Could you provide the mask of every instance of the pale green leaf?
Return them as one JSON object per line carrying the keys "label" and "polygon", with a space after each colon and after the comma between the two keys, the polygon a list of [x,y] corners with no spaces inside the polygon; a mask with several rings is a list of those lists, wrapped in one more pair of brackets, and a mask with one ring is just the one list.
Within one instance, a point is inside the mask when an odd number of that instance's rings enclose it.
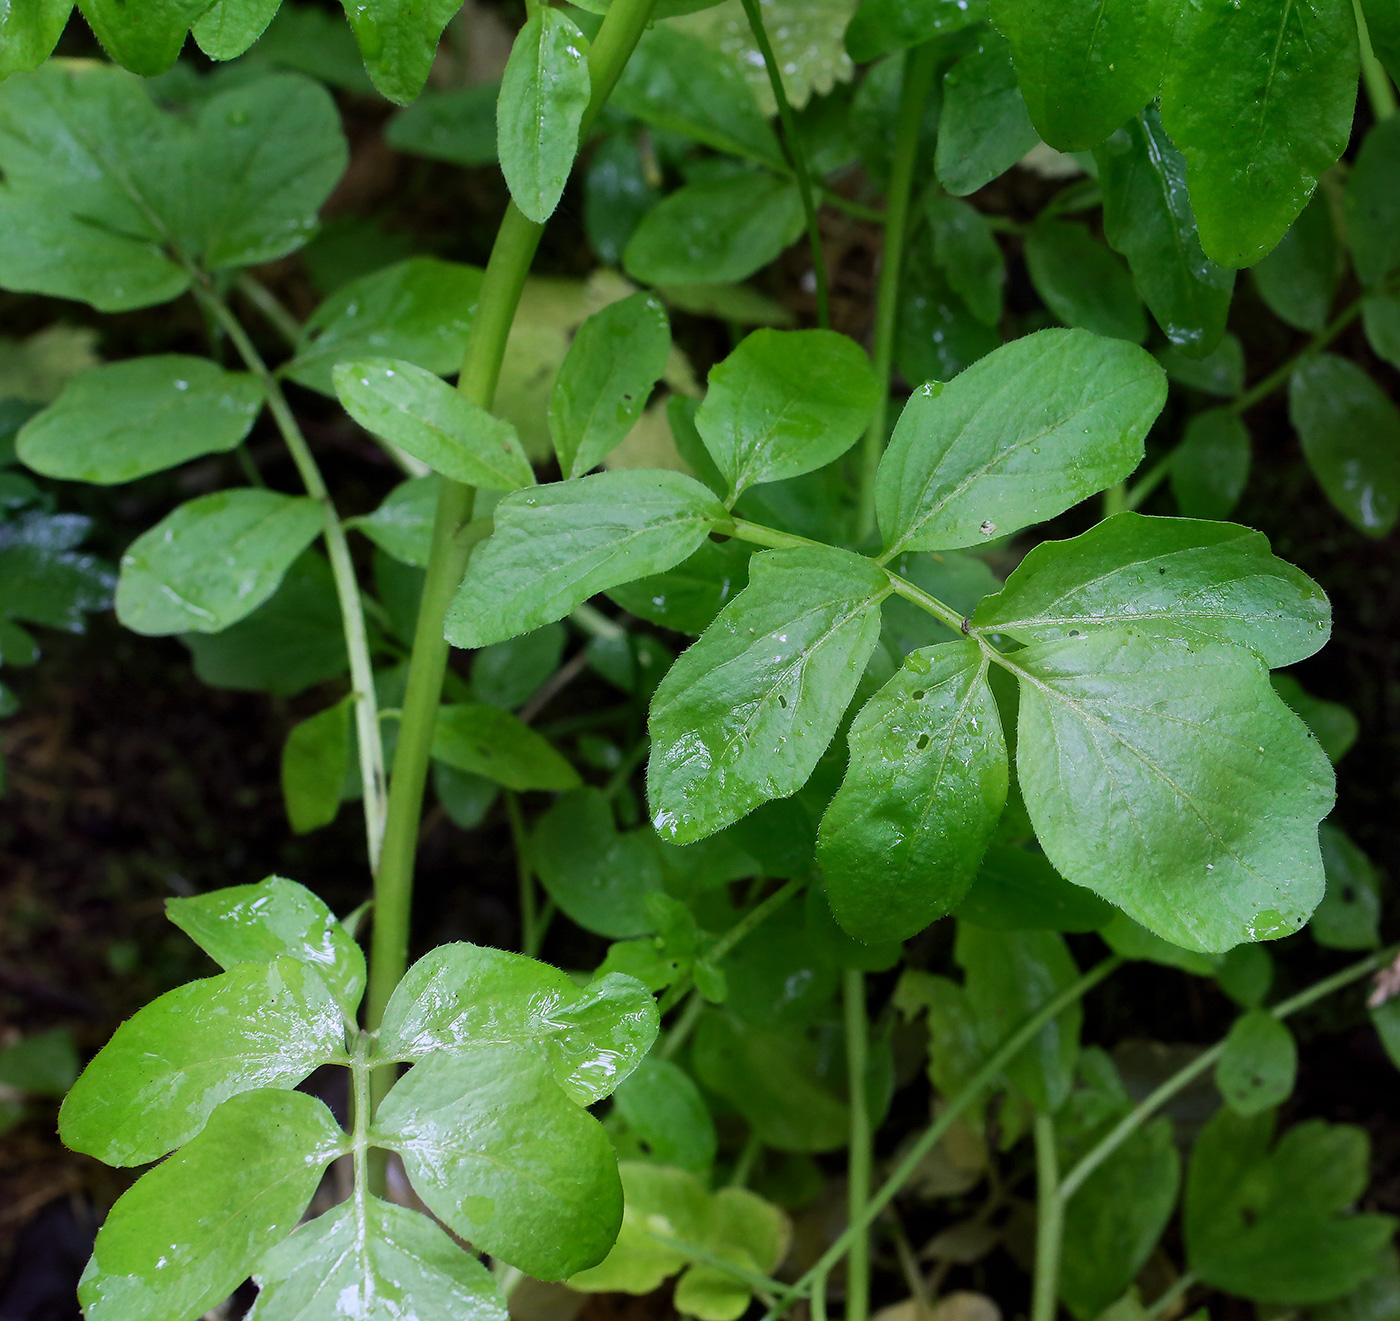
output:
{"label": "pale green leaf", "polygon": [[1215,1068],[1215,1081],[1228,1106],[1239,1115],[1252,1116],[1282,1104],[1293,1091],[1298,1063],[1297,1046],[1289,1029],[1269,1012],[1257,1008],[1237,1018],[1224,1041],[1224,1051]]}
{"label": "pale green leaf", "polygon": [[402,563],[419,568],[426,568],[431,552],[432,533],[442,480],[435,473],[419,478],[411,478],[396,486],[373,513],[346,520],[346,526],[358,529],[386,553]]}
{"label": "pale green leaf", "polygon": [[460,703],[440,707],[432,741],[432,757],[461,771],[477,774],[516,791],[574,789],[580,784],[578,774],[547,740],[509,712],[483,703]]}

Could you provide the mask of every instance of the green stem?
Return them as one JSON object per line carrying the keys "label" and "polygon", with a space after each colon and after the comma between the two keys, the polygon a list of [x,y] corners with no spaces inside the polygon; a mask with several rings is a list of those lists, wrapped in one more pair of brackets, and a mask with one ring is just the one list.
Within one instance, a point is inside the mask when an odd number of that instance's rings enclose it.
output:
{"label": "green stem", "polygon": [[193,286],[198,298],[226,332],[244,362],[261,384],[270,410],[307,491],[322,506],[323,532],[338,600],[355,695],[355,713],[360,762],[368,857],[371,872],[376,872],[381,860],[387,809],[384,758],[372,664],[359,585],[343,527],[333,501],[309,447],[277,381],[230,308],[198,278]]}
{"label": "green stem", "polygon": [[872,1133],[867,1101],[866,1079],[868,1068],[868,1025],[864,974],[856,969],[846,969],[843,975],[843,992],[847,1064],[848,1102],[850,1118],[848,1166],[848,1216],[851,1227],[859,1226],[850,1244],[847,1262],[847,1284],[846,1321],[866,1321],[869,1309],[870,1271],[868,1222],[864,1215],[869,1201],[872,1164]]}
{"label": "green stem", "polygon": [[852,1223],[800,1279],[784,1290],[774,1314],[781,1312],[806,1293],[816,1278],[825,1274],[845,1255],[854,1239],[862,1234],[916,1172],[924,1158],[964,1112],[991,1086],[1009,1062],[1021,1053],[1045,1025],[1113,973],[1124,961],[1116,954],[1106,958],[1052,998],[1003,1042],[911,1147],[866,1206],[859,1222]]}
{"label": "green stem", "polygon": [[245,270],[237,276],[236,287],[251,302],[294,352],[299,346],[303,327],[291,313],[264,284]]}
{"label": "green stem", "polygon": [[680,1051],[693,1031],[705,1007],[705,1002],[698,991],[693,991],[658,1050],[659,1057],[664,1060],[670,1060]]}
{"label": "green stem", "polygon": [[761,54],[775,100],[782,129],[785,151],[795,177],[804,210],[815,278],[818,322],[822,328],[830,328],[830,312],[827,274],[811,179],[805,151],[763,20],[759,0],[741,0],[754,38]]}
{"label": "green stem", "polygon": [[810,1317],[812,1321],[827,1321],[826,1291],[827,1283],[827,1274],[823,1271],[812,1282],[809,1297]]}
{"label": "green stem", "polygon": [[[415,853],[432,740],[449,650],[442,632],[447,609],[462,579],[471,550],[457,534],[470,520],[474,497],[473,488],[445,480],[438,501],[431,550],[422,593],[390,791],[383,854],[376,886],[376,903],[366,1015],[369,1028],[377,1028],[389,998],[406,969]],[[544,227],[528,220],[511,202],[501,223],[484,276],[457,388],[484,409],[492,406],[510,328]],[[591,98],[581,124],[580,141],[584,141],[649,20],[656,0],[615,0],[589,50]],[[392,1070],[380,1070],[374,1081],[376,1103],[393,1083]]]}
{"label": "green stem", "polygon": [[1360,0],[1353,0],[1359,43],[1362,79],[1376,120],[1381,123],[1393,116],[1397,109],[1396,94],[1387,73],[1375,54],[1369,36],[1368,27]]}
{"label": "green stem", "polygon": [[903,78],[895,126],[895,139],[886,211],[885,237],[878,283],[873,358],[875,371],[881,386],[878,404],[869,424],[863,443],[859,492],[858,541],[865,541],[876,532],[875,482],[884,448],[902,266],[917,155],[926,99],[931,88],[937,57],[935,43],[925,43],[905,53]]}
{"label": "green stem", "polygon": [[737,1158],[729,1183],[730,1187],[742,1188],[746,1186],[754,1165],[762,1149],[762,1142],[757,1133],[751,1130]]}
{"label": "green stem", "polygon": [[1146,1312],[1147,1317],[1152,1318],[1160,1317],[1179,1301],[1198,1281],[1198,1277],[1193,1273],[1188,1271],[1181,1276],[1153,1302]]}
{"label": "green stem", "polygon": [[369,1154],[368,1131],[371,1118],[370,1071],[367,1058],[370,1036],[357,1030],[351,1071],[352,1089],[352,1146],[354,1174],[354,1196],[355,1210],[361,1233],[367,1233],[366,1219],[369,1189]]}
{"label": "green stem", "polygon": [[1302,360],[1324,348],[1336,338],[1362,311],[1362,300],[1358,299],[1342,311],[1336,318],[1320,331],[1300,350],[1276,369],[1227,405],[1227,411],[1239,416],[1243,414],[1287,382],[1292,373]]}
{"label": "green stem", "polygon": [[1053,1117],[1047,1113],[1036,1113],[1033,1129],[1037,1175],[1037,1221],[1035,1265],[1031,1321],[1054,1321],[1057,1312],[1058,1284],[1063,1234],[1063,1199],[1059,1185],[1058,1162]]}
{"label": "green stem", "polygon": [[1167,455],[1156,464],[1127,491],[1123,503],[1123,510],[1137,510],[1170,474],[1172,467],[1172,455]]}
{"label": "green stem", "polygon": [[[1195,1058],[1151,1092],[1078,1162],[1062,1181],[1060,1191],[1061,1202],[1072,1197],[1090,1175],[1165,1104],[1218,1061],[1224,1052],[1224,1040]],[[1387,964],[1395,955],[1392,949],[1378,953],[1349,966],[1273,1007],[1269,1012],[1278,1020],[1282,1020],[1323,998],[1358,981]]]}
{"label": "green stem", "polygon": [[1106,519],[1118,513],[1125,511],[1128,507],[1128,490],[1125,482],[1117,482],[1105,489],[1102,494],[1102,517]]}
{"label": "green stem", "polygon": [[521,936],[522,950],[527,956],[536,957],[541,943],[533,871],[529,851],[529,840],[518,796],[514,791],[506,790],[504,797],[517,864],[522,932]]}

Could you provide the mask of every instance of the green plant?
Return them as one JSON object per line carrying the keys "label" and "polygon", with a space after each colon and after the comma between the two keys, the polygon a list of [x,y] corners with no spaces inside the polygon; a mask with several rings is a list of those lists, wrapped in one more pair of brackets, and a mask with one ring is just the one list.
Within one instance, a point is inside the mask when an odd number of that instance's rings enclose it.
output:
{"label": "green plant", "polygon": [[[520,1275],[642,1294],[677,1274],[676,1307],[705,1321],[826,1304],[827,1276],[844,1261],[846,1316],[865,1321],[874,1226],[890,1224],[916,1300],[929,1299],[891,1206],[940,1143],[971,1141],[994,1190],[973,1222],[998,1242],[999,1160],[1029,1138],[1038,1190],[1031,1318],[1144,1311],[1133,1285],[1175,1212],[1183,1174],[1163,1105],[1210,1068],[1226,1104],[1195,1141],[1184,1184],[1182,1270],[1153,1316],[1199,1284],[1264,1304],[1326,1304],[1386,1275],[1392,1219],[1350,1212],[1368,1178],[1364,1133],[1311,1120],[1271,1139],[1298,1065],[1286,1018],[1384,968],[1375,872],[1327,816],[1355,722],[1283,673],[1327,643],[1332,611],[1320,586],[1229,516],[1249,480],[1248,410],[1284,385],[1307,462],[1331,503],[1364,536],[1384,536],[1400,514],[1400,416],[1361,366],[1325,350],[1360,316],[1376,354],[1398,365],[1400,119],[1359,8],[1108,3],[1093,16],[1021,1],[878,0],[811,7],[808,57],[791,57],[788,0],[600,0],[571,11],[530,0],[494,102],[475,90],[422,90],[453,5],[348,7],[368,78],[400,111],[387,134],[403,150],[465,164],[497,158],[511,194],[485,269],[415,255],[346,280],[302,325],[252,271],[305,246],[348,157],[330,84],[361,86],[344,31],[276,3],[90,4],[81,13],[118,64],[50,60],[67,12],[47,3],[0,17],[0,285],[117,312],[194,299],[212,354],[162,353],[89,367],[17,430],[16,458],[47,480],[118,486],[206,456],[232,454],[243,480],[183,502],[126,548],[114,592],[118,620],[143,636],[182,636],[207,681],[292,696],[339,681],[335,699],[289,730],[281,768],[289,822],[307,834],[361,799],[372,898],[342,923],[309,891],[280,877],[170,902],[169,917],[225,970],[166,993],[121,1027],[66,1096],[59,1124],[68,1145],[121,1167],[159,1160],[112,1208],[79,1293],[93,1321],[198,1317],[253,1274],[256,1318],[499,1315]],[[448,943],[408,966],[415,857],[428,778],[449,817],[473,829],[500,798],[519,863],[521,954]],[[1243,1011],[1231,1029],[1134,1104],[1112,1058],[1081,1040],[1083,998],[1129,960],[1210,977]],[[371,513],[344,519],[284,381],[335,399],[405,477]],[[3,523],[45,537],[43,607],[0,592],[3,658],[33,650],[13,619],[59,625],[103,604],[101,568],[72,556],[77,525],[37,510]],[[592,306],[530,281],[531,261],[585,148],[583,222],[593,246],[624,269]],[[869,351],[836,330],[821,211],[885,228]],[[894,1039],[924,1034],[939,1112],[876,1183],[875,1139],[896,1083]],[[819,1153],[847,1150],[848,1222],[798,1279],[777,1277]],[[1226,315],[1240,267],[1274,315],[1313,337],[1250,387]],[[1074,179],[1021,220],[963,202],[1045,142]],[[1369,953],[1309,988],[1270,1004],[1271,942],[1310,925],[1319,945]],[[805,235],[815,328],[744,283]],[[627,699],[549,737],[535,717],[586,666]],[[537,958],[556,911],[610,944],[578,983]],[[699,388],[671,327],[672,313],[727,320],[736,340]],[[244,444],[267,410],[303,489],[271,490]],[[907,961],[902,943],[951,915],[957,980]],[[349,1070],[349,1129],[297,1086],[322,1064]],[[1101,521],[1011,553],[1009,539],[1103,496]],[[498,1265],[494,1275],[426,1217],[388,1201],[388,1152],[435,1219]],[[297,1228],[327,1165],[348,1161],[350,1197]],[[1040,304],[1008,311],[1002,233],[1016,246]],[[1377,121],[1342,177],[1360,75]],[[189,35],[227,72],[168,74]],[[1334,212],[1343,216],[1358,297],[1333,314],[1343,261]],[[746,1133],[717,1188],[718,1115]],[[883,209],[842,187],[853,161],[884,190]],[[902,967],[888,1008],[871,1014],[869,976]],[[1373,43],[1393,70],[1400,36],[1377,6]],[[1396,1000],[1378,997],[1376,1026],[1397,1055]],[[11,508],[42,498],[29,479],[6,473]],[[1111,952],[1081,972],[1079,937],[1094,932]],[[1137,513],[1169,481],[1179,517]],[[662,463],[616,460],[649,434]],[[511,344],[548,391],[529,398]],[[895,370],[913,389],[888,426]],[[532,821],[520,795],[558,794]],[[646,761],[646,823],[632,788]]]}

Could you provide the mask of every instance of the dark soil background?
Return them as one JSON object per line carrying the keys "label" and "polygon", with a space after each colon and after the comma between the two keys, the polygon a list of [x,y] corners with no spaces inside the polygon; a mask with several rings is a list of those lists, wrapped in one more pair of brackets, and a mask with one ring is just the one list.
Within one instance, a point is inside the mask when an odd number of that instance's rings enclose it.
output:
{"label": "dark soil background", "polygon": [[[316,691],[290,702],[204,688],[179,641],[141,639],[96,616],[84,637],[42,633],[43,658],[32,671],[5,671],[23,709],[0,727],[8,780],[0,812],[0,1034],[67,1027],[86,1056],[97,1049],[122,1019],[163,990],[214,969],[162,916],[164,899],[281,873],[311,886],[343,913],[366,897],[361,820],[350,805],[332,827],[298,840],[288,833],[277,772],[286,729],[325,701]],[[1337,820],[1384,871],[1400,853],[1400,820],[1395,809],[1400,747],[1400,563],[1395,538],[1377,542],[1358,536],[1325,501],[1303,463],[1281,393],[1248,415],[1256,450],[1250,486],[1236,519],[1267,532],[1277,553],[1314,575],[1334,602],[1333,642],[1296,672],[1311,693],[1348,705],[1361,720],[1361,739],[1339,766]],[[63,1321],[78,1314],[72,1293],[101,1215],[131,1178],[61,1147],[50,1107],[0,1138],[0,1321]],[[415,250],[482,264],[506,196],[498,174],[433,165],[396,155],[382,141],[383,103],[342,97],[354,158],[327,217],[376,215]],[[1400,1214],[1400,1145],[1396,1075],[1367,1024],[1359,989],[1293,1021],[1303,1048],[1299,1083],[1285,1118],[1316,1116],[1362,1124],[1372,1136],[1374,1180],[1366,1206]],[[434,811],[425,819],[415,913],[415,952],[455,938],[518,948],[515,874],[507,827],[497,810],[479,831],[464,835]],[[1180,1044],[1215,1041],[1236,1010],[1211,984],[1148,965],[1132,965],[1087,1003],[1086,1040],[1112,1047],[1139,1037]],[[120,358],[154,350],[205,352],[203,325],[190,303],[102,318],[80,305],[0,293],[0,331],[23,336],[58,320],[98,328],[103,357]],[[93,547],[110,560],[176,501],[231,478],[219,459],[111,492],[57,487],[60,506],[94,515]],[[372,509],[398,478],[379,453],[325,399],[292,390],[344,514]],[[863,340],[869,329],[878,238],[870,226],[826,213],[837,327]],[[1231,324],[1244,341],[1252,380],[1262,376],[1301,344],[1256,301],[1242,277]],[[570,190],[535,269],[579,277],[594,266],[580,224],[581,196]],[[1347,956],[1317,949],[1306,933],[1276,945],[1279,995],[1342,966]],[[1058,186],[1016,170],[971,200],[984,209],[1024,220]],[[1025,1310],[1024,1283],[999,1255],[948,1280],[992,1293],[1010,1316]],[[701,374],[729,348],[722,326],[678,316],[675,330]],[[799,249],[758,281],[810,325],[813,307],[797,283],[807,258]],[[920,1079],[901,1093],[881,1141],[883,1155],[926,1119],[927,1087]],[[260,273],[301,315],[318,300],[300,256]],[[585,676],[549,708],[551,720],[617,705],[618,693]],[[621,1321],[672,1314],[664,1292],[647,1300],[600,1298],[588,1302],[591,1321]],[[598,959],[603,944],[558,922],[544,955],[567,967]],[[1357,325],[1333,349],[1355,358],[1398,399],[1400,377],[1372,356]],[[271,430],[254,433],[253,452],[273,486],[293,487]],[[1012,241],[1011,317],[1036,305]],[[908,1292],[892,1272],[879,1278],[877,1303],[895,1302]],[[1074,534],[1094,519],[1081,509],[1054,524],[1052,535]],[[915,1244],[940,1221],[913,1212],[908,1229]],[[932,960],[946,942],[936,930],[912,945]],[[1397,934],[1395,895],[1387,886],[1385,935]],[[1075,938],[1082,962],[1098,956],[1095,937]],[[1157,494],[1147,511],[1174,513],[1169,495]],[[84,47],[77,30],[67,40],[74,54]]]}

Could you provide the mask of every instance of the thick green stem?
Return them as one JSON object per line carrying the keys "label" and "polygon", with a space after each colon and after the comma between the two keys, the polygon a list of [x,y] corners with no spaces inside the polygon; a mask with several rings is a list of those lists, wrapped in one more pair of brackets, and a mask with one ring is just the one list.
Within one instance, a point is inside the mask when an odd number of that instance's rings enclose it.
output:
{"label": "thick green stem", "polygon": [[314,458],[277,381],[228,305],[198,280],[193,286],[199,299],[226,332],[247,367],[260,381],[271,413],[296,466],[307,493],[320,504],[323,515],[323,532],[339,605],[355,697],[355,710],[369,866],[374,873],[380,862],[386,819],[385,767],[372,664],[359,585],[340,518]]}
{"label": "thick green stem", "polygon": [[846,1321],[866,1321],[869,1309],[870,1270],[868,1225],[866,1210],[869,1201],[872,1164],[872,1134],[867,1099],[866,1078],[868,1070],[868,1028],[864,974],[857,969],[846,969],[843,976],[843,991],[847,1065],[848,1103],[850,1118],[848,1162],[848,1218],[852,1228],[859,1226],[851,1241],[847,1263]]}
{"label": "thick green stem", "polygon": [[787,158],[792,168],[804,209],[813,263],[818,321],[821,328],[830,328],[830,313],[827,272],[809,168],[794,114],[786,94],[777,62],[763,22],[760,0],[741,0],[753,35],[762,57],[778,110]]}
{"label": "thick green stem", "polygon": [[1368,27],[1360,0],[1353,0],[1354,10],[1358,33],[1362,79],[1376,121],[1385,121],[1396,113],[1397,103],[1395,90],[1384,68],[1374,52],[1369,36]]}
{"label": "thick green stem", "polygon": [[863,441],[859,494],[858,541],[864,541],[876,532],[875,483],[885,443],[903,254],[907,234],[911,197],[924,110],[936,67],[937,49],[931,42],[906,52],[895,130],[895,140],[886,210],[885,236],[878,284],[873,358],[875,371],[880,384],[880,397]]}
{"label": "thick green stem", "polygon": [[1031,1321],[1054,1321],[1057,1310],[1058,1288],[1063,1232],[1063,1201],[1059,1185],[1058,1162],[1053,1118],[1047,1113],[1036,1113],[1033,1127],[1037,1175],[1037,1231]]}

